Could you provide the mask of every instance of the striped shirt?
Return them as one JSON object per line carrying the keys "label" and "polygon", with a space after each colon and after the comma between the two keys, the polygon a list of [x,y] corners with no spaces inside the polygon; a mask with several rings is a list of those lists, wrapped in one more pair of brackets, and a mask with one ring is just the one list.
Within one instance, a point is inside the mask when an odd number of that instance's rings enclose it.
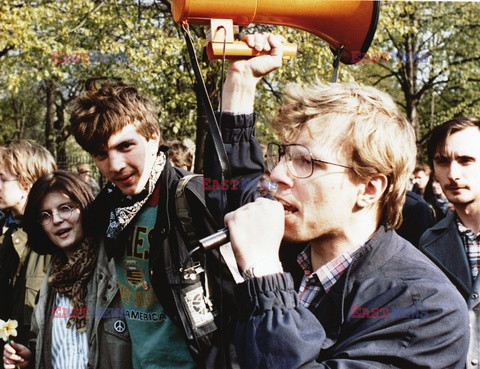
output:
{"label": "striped shirt", "polygon": [[320,300],[334,285],[352,262],[355,255],[361,246],[359,246],[354,250],[343,254],[332,260],[318,269],[314,272],[312,272],[311,261],[311,247],[310,245],[297,256],[297,261],[305,273],[301,283],[298,294],[301,302],[306,308],[314,309],[318,304]]}
{"label": "striped shirt", "polygon": [[[52,318],[52,365],[54,369],[86,369],[88,362],[88,356],[89,353],[87,332],[78,333],[75,327],[67,329],[66,327],[68,320],[68,314],[64,317],[56,317]],[[67,297],[56,293],[55,301],[55,305],[70,312],[72,309],[71,300]]]}
{"label": "striped shirt", "polygon": [[468,228],[462,223],[457,216],[457,226],[464,245],[465,250],[469,264],[471,272],[472,278],[472,282],[474,281],[479,273],[480,265],[480,232],[476,235],[474,235],[473,231]]}

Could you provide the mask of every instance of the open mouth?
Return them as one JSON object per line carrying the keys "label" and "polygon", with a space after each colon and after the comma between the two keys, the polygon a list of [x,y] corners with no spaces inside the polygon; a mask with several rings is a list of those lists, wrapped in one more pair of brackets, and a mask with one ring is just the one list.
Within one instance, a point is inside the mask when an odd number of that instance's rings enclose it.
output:
{"label": "open mouth", "polygon": [[286,215],[294,214],[294,213],[298,212],[298,209],[290,204],[281,199],[278,199],[279,202],[283,205],[285,214]]}
{"label": "open mouth", "polygon": [[112,180],[114,182],[125,182],[129,180],[133,177],[134,173],[133,172],[131,173],[124,173],[115,175]]}
{"label": "open mouth", "polygon": [[71,231],[71,228],[65,228],[67,229],[62,229],[55,233],[55,235],[61,237],[65,235],[66,234]]}
{"label": "open mouth", "polygon": [[118,178],[114,181],[118,184],[125,186],[127,186],[133,183],[134,174],[129,174],[131,175],[120,177],[122,178]]}

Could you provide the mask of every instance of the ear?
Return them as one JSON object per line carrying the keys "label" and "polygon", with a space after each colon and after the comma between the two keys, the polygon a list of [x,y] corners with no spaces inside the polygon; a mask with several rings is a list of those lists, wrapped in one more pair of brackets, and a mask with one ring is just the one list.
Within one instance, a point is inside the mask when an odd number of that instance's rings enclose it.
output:
{"label": "ear", "polygon": [[367,182],[362,185],[358,194],[357,202],[357,206],[361,208],[371,207],[374,204],[378,202],[384,193],[386,189],[388,184],[388,180],[386,176],[382,174],[376,174],[368,179]]}

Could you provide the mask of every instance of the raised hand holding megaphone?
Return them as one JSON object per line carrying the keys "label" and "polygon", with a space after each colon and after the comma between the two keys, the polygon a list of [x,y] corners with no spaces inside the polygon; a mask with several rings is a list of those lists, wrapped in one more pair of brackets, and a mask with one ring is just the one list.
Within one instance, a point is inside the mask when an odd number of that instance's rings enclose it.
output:
{"label": "raised hand holding megaphone", "polygon": [[[344,47],[341,61],[346,64],[352,64],[361,60],[361,55],[367,51],[375,33],[379,11],[379,1],[351,0],[172,0],[172,13],[175,21],[196,24],[209,24],[207,51],[209,58],[221,58],[225,40],[226,58],[230,58],[259,55],[256,51],[241,41],[236,41],[234,36],[233,25],[245,26],[252,23],[288,26],[304,30],[316,35],[326,41],[334,51]],[[288,43],[284,48],[284,57],[288,58],[296,54],[296,46]]]}

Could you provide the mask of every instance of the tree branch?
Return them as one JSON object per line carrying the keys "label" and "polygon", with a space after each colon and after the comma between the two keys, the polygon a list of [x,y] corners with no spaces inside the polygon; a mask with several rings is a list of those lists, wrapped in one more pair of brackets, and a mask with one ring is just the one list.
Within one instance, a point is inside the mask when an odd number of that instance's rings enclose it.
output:
{"label": "tree branch", "polygon": [[8,46],[6,47],[2,50],[0,52],[0,57],[2,57],[8,53],[9,51],[13,49],[13,46]]}
{"label": "tree branch", "polygon": [[86,22],[91,14],[95,13],[97,11],[105,5],[104,1],[100,2],[98,6],[86,15],[75,28],[72,29],[68,32],[70,33],[74,32],[83,26]]}

